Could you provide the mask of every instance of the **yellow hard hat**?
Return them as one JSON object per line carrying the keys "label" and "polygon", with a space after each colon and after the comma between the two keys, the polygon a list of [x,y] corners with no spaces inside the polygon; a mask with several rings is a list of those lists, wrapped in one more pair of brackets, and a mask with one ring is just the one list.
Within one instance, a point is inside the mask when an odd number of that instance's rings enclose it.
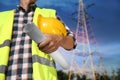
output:
{"label": "yellow hard hat", "polygon": [[49,34],[53,34],[65,36],[67,35],[66,29],[62,22],[55,18],[49,18],[43,17],[40,15],[39,14],[38,19],[37,23],[38,21],[38,26],[41,31],[41,32]]}

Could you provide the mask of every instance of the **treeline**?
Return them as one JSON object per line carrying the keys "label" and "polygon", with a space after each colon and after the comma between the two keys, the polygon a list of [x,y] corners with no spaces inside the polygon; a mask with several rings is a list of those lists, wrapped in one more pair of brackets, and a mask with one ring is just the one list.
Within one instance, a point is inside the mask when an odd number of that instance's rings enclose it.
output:
{"label": "treeline", "polygon": [[[69,73],[68,71],[68,73],[61,71],[63,70],[58,70],[57,72],[58,76],[58,80],[93,80],[91,79],[90,79],[86,76],[88,75],[84,75],[80,74],[81,75],[77,74],[73,73],[74,72]],[[95,73],[95,76],[96,80],[120,80],[120,68],[118,68],[115,72],[113,69],[114,73],[113,71],[111,76],[110,77],[109,73],[106,72],[102,74],[98,73]]]}

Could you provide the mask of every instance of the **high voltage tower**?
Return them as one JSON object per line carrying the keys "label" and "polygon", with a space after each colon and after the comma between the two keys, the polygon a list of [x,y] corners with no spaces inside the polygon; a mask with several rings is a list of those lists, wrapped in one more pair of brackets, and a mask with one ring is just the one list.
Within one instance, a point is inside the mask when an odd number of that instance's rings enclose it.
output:
{"label": "high voltage tower", "polygon": [[[100,68],[102,66],[101,63],[102,62],[95,62],[94,58],[95,60],[94,56],[99,56],[95,59],[100,59],[101,61],[102,57],[99,52],[99,50],[97,46],[97,42],[96,40],[93,32],[92,29],[89,24],[89,20],[90,16],[87,14],[85,5],[84,0],[79,0],[77,15],[77,26],[76,30],[75,35],[77,41],[78,47],[74,52],[73,50],[73,56],[71,60],[72,60],[70,71],[71,71],[74,69],[72,68],[76,68],[73,70],[75,70],[77,74],[82,74],[86,75],[88,72],[88,74],[92,74],[91,77],[92,75],[92,80],[96,80],[96,75],[95,75],[97,71],[100,72],[101,70],[97,68]],[[82,64],[82,66],[79,66],[79,62],[78,64],[76,60],[75,61],[75,56],[82,56],[79,60],[83,59],[82,60],[84,61],[80,64]],[[71,74],[69,71],[69,80],[70,80],[72,72]],[[93,5],[95,4],[91,4],[86,7],[89,7]],[[74,12],[73,15],[75,14]]]}

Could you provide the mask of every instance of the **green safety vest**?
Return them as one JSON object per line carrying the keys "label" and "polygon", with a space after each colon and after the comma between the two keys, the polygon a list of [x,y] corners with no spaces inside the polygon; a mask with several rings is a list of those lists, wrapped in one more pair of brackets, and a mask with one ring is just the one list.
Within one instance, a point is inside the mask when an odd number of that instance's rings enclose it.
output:
{"label": "green safety vest", "polygon": [[[6,68],[8,64],[9,54],[10,49],[10,45],[12,34],[13,23],[14,17],[14,10],[9,10],[11,11],[5,11],[0,13],[0,80],[5,80],[5,74]],[[33,40],[32,43],[32,53],[33,65],[32,63],[33,67],[33,79],[36,80],[57,80],[57,75],[55,67],[55,65],[52,58],[47,54],[46,54],[39,50],[39,48],[38,48],[36,43]],[[39,14],[40,14],[45,17],[55,17],[56,11],[52,9],[48,9],[42,8],[43,9],[37,8],[36,8],[33,19],[33,21],[37,26],[37,18]]]}

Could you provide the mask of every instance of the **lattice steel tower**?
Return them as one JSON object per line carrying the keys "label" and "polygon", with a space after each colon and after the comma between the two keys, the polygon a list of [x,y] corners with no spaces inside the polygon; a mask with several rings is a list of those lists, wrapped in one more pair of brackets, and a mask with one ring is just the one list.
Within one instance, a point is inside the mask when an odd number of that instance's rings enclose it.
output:
{"label": "lattice steel tower", "polygon": [[[92,80],[96,80],[95,71],[96,71],[95,68],[94,63],[95,65],[93,58],[93,56],[97,54],[98,55],[99,55],[98,51],[99,52],[96,46],[97,44],[95,37],[91,28],[89,25],[88,21],[88,17],[89,17],[86,11],[86,9],[85,5],[84,0],[79,0],[79,5],[77,13],[78,13],[77,20],[77,26],[75,34],[77,40],[78,46],[80,46],[80,48],[78,48],[75,52],[74,50],[74,54],[81,56],[82,56],[86,57],[84,58],[84,62],[82,63],[84,63],[83,67],[86,68],[86,70],[80,73],[85,73],[90,72],[88,73],[92,74]],[[75,60],[73,59],[72,59],[74,63],[71,65],[73,65],[77,64]],[[89,70],[87,70],[87,64],[89,66]],[[76,68],[80,67],[76,65],[75,67],[78,67]],[[82,69],[79,68],[81,71]]]}

